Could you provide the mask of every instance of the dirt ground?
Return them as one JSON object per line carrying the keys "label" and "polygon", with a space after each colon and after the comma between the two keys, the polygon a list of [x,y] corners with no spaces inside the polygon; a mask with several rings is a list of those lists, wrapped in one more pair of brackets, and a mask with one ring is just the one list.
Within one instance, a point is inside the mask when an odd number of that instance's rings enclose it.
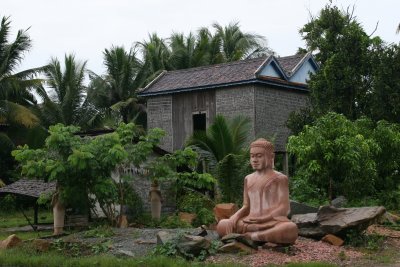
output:
{"label": "dirt ground", "polygon": [[[208,257],[205,261],[216,263],[241,263],[246,266],[284,265],[288,263],[307,262],[323,262],[330,263],[340,266],[360,266],[364,267],[387,266],[400,266],[400,231],[393,228],[385,227],[381,225],[373,225],[368,228],[367,233],[369,235],[378,237],[378,241],[373,239],[367,239],[367,243],[360,247],[352,247],[347,245],[339,247],[328,244],[324,242],[302,237],[299,237],[294,245],[285,249],[267,248],[260,247],[255,253],[247,255],[242,253],[236,254],[228,254],[220,253]],[[107,237],[85,237],[85,231],[74,233],[61,238],[66,242],[77,242],[86,244],[92,248],[97,245],[106,246],[104,251],[117,256],[132,257],[140,257],[145,256],[151,253],[157,245],[157,233],[160,231],[166,231],[174,235],[180,232],[192,231],[189,229],[163,229],[131,228],[113,228],[114,235]],[[208,237],[213,240],[219,240],[215,231],[208,231]],[[9,231],[23,231],[23,228],[13,229],[10,228]],[[53,236],[48,238],[54,240]]]}
{"label": "dirt ground", "polygon": [[[370,234],[378,234],[385,237],[378,243],[370,244],[375,246],[374,250],[363,248],[356,248],[348,246],[337,247],[321,241],[300,237],[293,246],[287,249],[278,251],[272,248],[265,249],[260,247],[255,253],[249,255],[239,254],[218,254],[208,257],[206,261],[216,263],[226,263],[228,262],[241,263],[247,266],[264,266],[269,264],[282,265],[289,263],[302,262],[325,262],[334,264],[338,266],[361,266],[365,267],[374,266],[400,266],[400,231],[393,230],[382,226],[374,225],[369,227],[367,232]],[[110,246],[109,252],[115,255],[122,256],[132,256],[130,257],[144,256],[151,252],[156,246],[156,236],[158,231],[164,230],[174,233],[179,230],[173,229],[151,229],[127,228],[125,229],[115,229],[115,235],[108,238],[83,238],[79,233],[65,237],[66,240],[80,240],[88,243],[109,242]],[[211,238],[216,239],[215,233],[210,232]]]}
{"label": "dirt ground", "polygon": [[331,245],[321,241],[300,237],[289,251],[283,252],[274,251],[273,249],[260,249],[255,253],[251,255],[228,255],[218,254],[207,259],[208,262],[240,262],[248,266],[264,266],[269,264],[282,265],[289,263],[302,262],[309,262],[313,261],[331,263],[340,266],[360,266],[365,267],[388,266],[400,266],[400,231],[396,231],[382,226],[372,225],[367,230],[367,234],[378,234],[384,237],[380,243],[378,249],[355,248],[348,246],[343,246],[339,247]]}

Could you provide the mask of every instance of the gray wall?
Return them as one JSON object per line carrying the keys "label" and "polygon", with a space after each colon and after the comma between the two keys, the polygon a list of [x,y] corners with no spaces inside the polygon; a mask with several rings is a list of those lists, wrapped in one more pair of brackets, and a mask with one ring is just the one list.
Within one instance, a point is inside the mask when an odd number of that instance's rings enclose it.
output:
{"label": "gray wall", "polygon": [[307,105],[308,93],[304,92],[281,88],[270,88],[265,86],[257,85],[255,88],[255,135],[258,137],[275,137],[274,143],[276,151],[286,151],[285,147],[290,131],[285,125],[290,113],[295,110],[298,110]]}
{"label": "gray wall", "polygon": [[254,123],[255,119],[254,106],[254,85],[245,85],[247,86],[228,87],[230,88],[218,89],[216,91],[216,113],[224,116],[227,118],[232,118],[238,115],[242,115],[246,116],[250,118],[253,126],[250,133],[249,140],[254,139]]}
{"label": "gray wall", "polygon": [[151,97],[147,99],[147,113],[148,127],[149,129],[159,127],[157,128],[161,128],[167,132],[160,145],[161,148],[167,151],[173,151],[173,140],[172,135],[173,137],[172,118],[172,95],[167,96],[161,96]]}
{"label": "gray wall", "polygon": [[173,149],[176,150],[183,148],[185,142],[187,138],[192,135],[193,131],[193,113],[206,113],[206,126],[208,127],[213,121],[215,117],[215,90],[208,90],[206,91],[199,91],[187,93],[175,94],[172,97],[172,120],[174,136],[173,137]]}
{"label": "gray wall", "polygon": [[220,114],[228,118],[232,118],[238,115],[248,116],[252,122],[252,126],[248,141],[251,141],[258,137],[274,138],[275,147],[276,151],[286,151],[285,146],[290,133],[285,124],[290,113],[307,105],[308,93],[289,89],[268,87],[264,85],[245,85],[240,86],[203,91],[191,92],[166,96],[152,97],[148,98],[147,103],[148,125],[149,128],[159,127],[167,131],[167,135],[163,140],[161,147],[168,151],[172,151],[182,148],[187,137],[191,135],[193,131],[192,115],[196,112],[206,112],[207,116],[207,126],[213,122],[216,114]]}

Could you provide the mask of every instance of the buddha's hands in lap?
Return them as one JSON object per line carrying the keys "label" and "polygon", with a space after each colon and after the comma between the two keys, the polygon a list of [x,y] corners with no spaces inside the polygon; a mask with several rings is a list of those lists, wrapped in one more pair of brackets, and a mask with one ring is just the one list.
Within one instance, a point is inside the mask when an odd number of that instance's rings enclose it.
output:
{"label": "buddha's hands in lap", "polygon": [[264,216],[262,217],[251,217],[243,219],[243,222],[249,224],[260,224],[268,222],[273,219],[272,218],[271,216]]}
{"label": "buddha's hands in lap", "polygon": [[243,222],[248,224],[252,224],[261,223],[261,220],[258,218],[252,217],[254,218],[249,218],[243,219]]}

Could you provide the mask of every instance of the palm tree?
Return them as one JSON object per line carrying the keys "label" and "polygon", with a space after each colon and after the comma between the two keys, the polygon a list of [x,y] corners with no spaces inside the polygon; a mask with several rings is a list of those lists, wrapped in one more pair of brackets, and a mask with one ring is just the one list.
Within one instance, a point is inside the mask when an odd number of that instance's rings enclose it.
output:
{"label": "palm tree", "polygon": [[222,58],[224,62],[228,62],[235,61],[248,58],[259,57],[267,54],[271,54],[273,51],[266,46],[266,41],[265,37],[259,35],[248,33],[242,32],[238,22],[233,22],[224,27],[217,23],[214,23],[213,26],[215,28],[216,32],[214,36],[215,39],[214,42],[220,45],[219,54],[220,55],[216,55],[218,62],[218,58]]}
{"label": "palm tree", "polygon": [[21,125],[25,127],[33,127],[39,125],[39,120],[29,108],[37,104],[32,91],[39,88],[42,82],[42,79],[34,79],[39,72],[44,71],[44,67],[25,70],[19,72],[15,72],[24,57],[24,53],[28,51],[31,47],[31,40],[28,35],[26,30],[19,30],[13,42],[8,41],[10,33],[10,22],[9,17],[3,17],[0,24],[0,123],[5,123],[13,125]]}
{"label": "palm tree", "polygon": [[141,85],[145,85],[152,80],[157,76],[164,70],[168,70],[172,69],[169,62],[170,58],[170,51],[168,46],[165,41],[161,38],[155,33],[149,36],[149,41],[140,42],[136,43],[136,47],[138,47],[141,53],[143,58],[143,62],[142,67],[138,75],[137,79]]}
{"label": "palm tree", "polygon": [[103,111],[104,114],[111,116],[116,113],[124,123],[128,123],[135,119],[144,110],[143,106],[138,104],[138,100],[136,95],[136,91],[141,85],[141,81],[138,81],[138,74],[142,66],[141,62],[136,57],[136,52],[131,48],[128,52],[122,47],[113,47],[110,50],[106,49],[103,53],[104,59],[104,63],[106,67],[106,74],[102,76],[97,75],[94,73],[90,73],[91,82],[88,91],[88,97],[96,107]]}
{"label": "palm tree", "polygon": [[240,154],[245,145],[248,138],[251,122],[249,117],[237,116],[228,121],[221,115],[217,115],[214,121],[206,131],[195,131],[191,137],[187,140],[187,146],[194,146],[210,153],[217,162],[221,161],[226,156],[229,154]]}
{"label": "palm tree", "polygon": [[199,30],[199,34],[196,36],[191,33],[190,32],[188,36],[184,36],[184,34],[173,33],[169,39],[169,44],[171,51],[170,63],[174,69],[182,69],[200,66],[207,65],[209,64],[210,53],[209,51],[209,36],[203,32]]}
{"label": "palm tree", "polygon": [[86,96],[87,88],[84,83],[86,68],[86,61],[82,63],[77,62],[74,55],[65,55],[64,64],[64,69],[62,69],[60,61],[56,58],[53,58],[45,72],[47,85],[50,90],[50,94],[43,90],[40,95],[43,99],[43,103],[40,112],[40,116],[44,124],[48,126],[58,123],[62,123],[65,125],[75,125],[84,128],[91,128],[97,120],[95,119],[98,112],[90,102]]}

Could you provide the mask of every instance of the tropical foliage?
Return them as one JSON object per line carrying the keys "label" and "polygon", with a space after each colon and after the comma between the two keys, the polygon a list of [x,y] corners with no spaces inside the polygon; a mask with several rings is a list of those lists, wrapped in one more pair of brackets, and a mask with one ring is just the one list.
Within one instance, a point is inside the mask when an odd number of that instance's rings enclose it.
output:
{"label": "tropical foliage", "polygon": [[84,82],[86,70],[86,62],[81,63],[76,60],[74,55],[66,55],[64,61],[64,68],[62,68],[59,60],[55,58],[52,59],[46,70],[46,82],[49,92],[48,94],[44,89],[40,95],[43,99],[43,103],[38,111],[43,125],[47,127],[59,123],[66,125],[73,125],[85,128],[89,128],[94,126],[95,119],[97,111],[87,97],[87,89]]}
{"label": "tropical foliage", "polygon": [[217,162],[221,161],[226,156],[229,154],[240,154],[243,149],[249,140],[248,139],[251,123],[249,117],[237,116],[228,121],[221,115],[217,115],[214,121],[206,131],[195,131],[192,136],[188,139],[187,144],[189,146],[195,146],[210,153],[213,159]]}
{"label": "tropical foliage", "polygon": [[352,121],[366,115],[375,121],[384,119],[393,122],[399,122],[400,103],[399,98],[400,92],[398,77],[395,73],[399,73],[400,69],[399,61],[400,47],[395,44],[387,44],[378,37],[372,37],[365,32],[362,26],[353,14],[353,10],[343,10],[331,3],[325,6],[320,12],[318,16],[312,18],[310,22],[303,26],[300,31],[308,50],[315,52],[315,56],[320,65],[320,71],[311,76],[309,83],[311,108],[292,115],[287,125],[296,133],[300,131],[304,125],[308,124],[317,118],[331,111],[343,114]]}
{"label": "tropical foliage", "polygon": [[[125,182],[132,180],[131,176],[124,175],[123,171],[133,165],[137,168],[143,168],[152,180],[175,179],[180,184],[197,188],[212,188],[215,182],[209,174],[198,174],[194,171],[177,173],[175,169],[179,166],[194,166],[197,161],[197,156],[192,150],[188,149],[163,156],[154,160],[148,160],[154,146],[158,144],[164,133],[161,129],[152,129],[145,135],[141,135],[138,127],[131,123],[129,124],[121,124],[115,132],[89,139],[83,139],[74,134],[80,129],[78,127],[59,124],[49,127],[50,134],[44,147],[40,149],[31,149],[26,145],[12,152],[15,159],[20,162],[22,167],[21,172],[25,176],[44,179],[50,181],[56,181],[59,189],[62,202],[67,206],[78,208],[85,213],[91,208],[94,201],[98,201],[111,223],[115,223],[116,215],[115,204],[125,204],[126,189]],[[111,179],[112,173],[118,173],[116,181]]]}
{"label": "tropical foliage", "polygon": [[[399,189],[399,180],[397,168],[400,163],[400,138],[399,125],[381,121],[376,124],[370,119],[364,118],[352,122],[343,115],[330,113],[316,120],[312,126],[306,126],[300,134],[289,138],[288,151],[296,157],[297,163],[297,169],[296,174],[292,179],[293,194],[302,201],[332,199],[337,196],[342,195],[351,201],[373,198],[380,199],[381,203],[392,207],[397,205],[396,195]],[[391,195],[386,198],[377,198],[384,194]],[[390,143],[392,148],[387,148]]]}
{"label": "tropical foliage", "polygon": [[39,79],[35,79],[36,75],[44,68],[38,68],[15,72],[23,59],[24,55],[31,47],[31,40],[26,30],[18,30],[14,41],[9,42],[10,34],[10,26],[11,22],[9,17],[2,17],[0,27],[0,123],[19,124],[28,127],[33,127],[39,123],[38,119],[29,108],[35,105],[36,101],[32,92],[36,88],[40,86],[42,81]]}
{"label": "tropical foliage", "polygon": [[110,49],[106,49],[103,53],[104,59],[104,64],[106,68],[106,74],[100,76],[92,72],[90,74],[91,82],[88,89],[88,97],[93,105],[102,113],[103,123],[107,124],[107,119],[111,119],[115,122],[121,121],[127,123],[135,120],[143,109],[138,103],[136,91],[142,84],[138,74],[142,67],[141,63],[136,56],[136,52],[132,49],[127,51],[122,47],[114,46]]}
{"label": "tropical foliage", "polygon": [[195,131],[192,136],[188,139],[187,144],[199,153],[203,162],[207,166],[206,170],[216,176],[219,190],[215,193],[220,194],[220,201],[231,202],[241,202],[237,196],[242,194],[243,186],[243,180],[246,175],[251,172],[249,167],[248,152],[247,146],[251,122],[249,118],[241,116],[237,116],[227,121],[222,115],[217,115],[214,121],[206,131]]}

